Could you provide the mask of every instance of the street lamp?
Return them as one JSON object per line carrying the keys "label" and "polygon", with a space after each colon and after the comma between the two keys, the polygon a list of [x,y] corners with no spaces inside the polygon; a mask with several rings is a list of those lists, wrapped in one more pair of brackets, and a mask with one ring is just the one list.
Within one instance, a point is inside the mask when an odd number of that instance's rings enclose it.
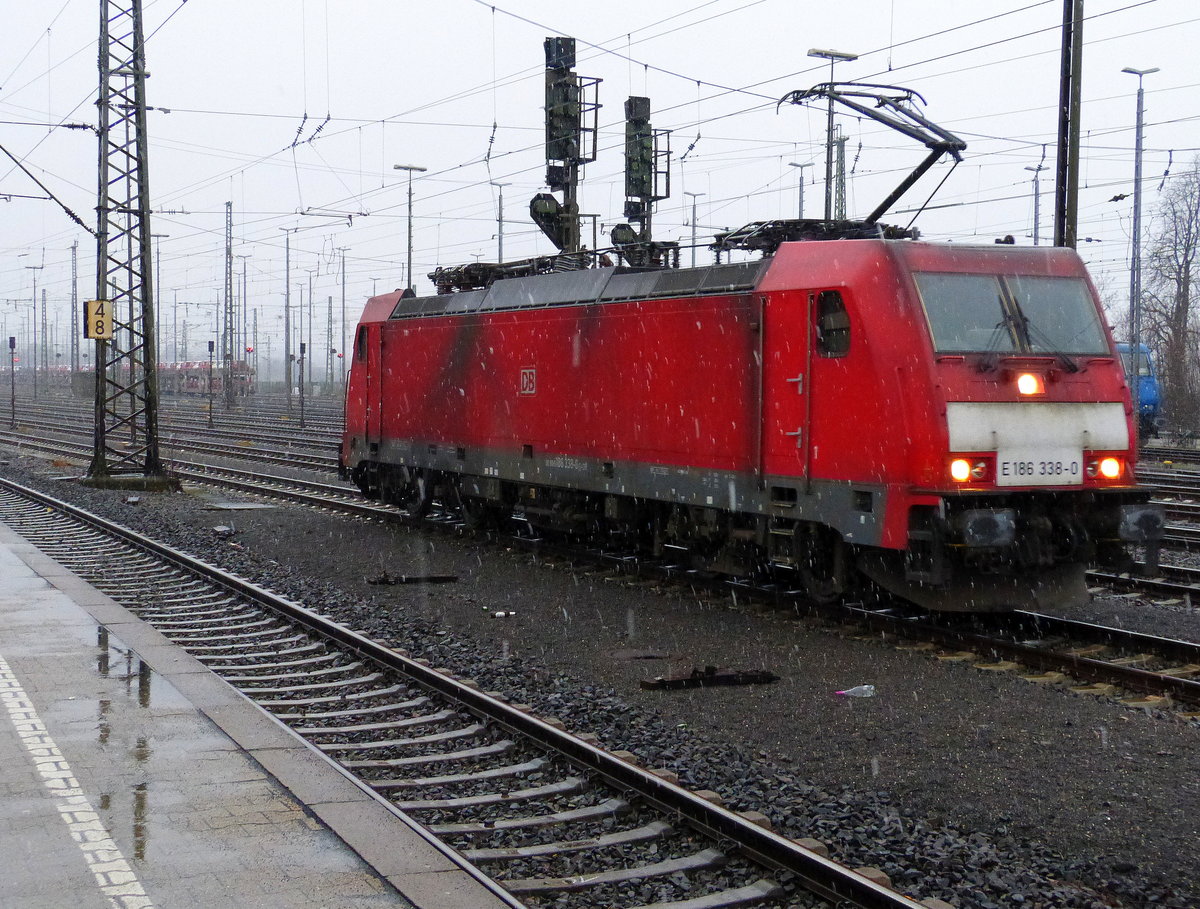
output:
{"label": "street lamp", "polygon": [[[33,351],[32,360],[32,389],[34,402],[38,399],[38,327],[37,304],[37,272],[44,268],[44,264],[36,266],[23,266],[28,270],[33,271],[32,330]],[[43,367],[47,364],[42,363]]]}
{"label": "street lamp", "polygon": [[789,166],[798,168],[798,185],[799,195],[798,216],[800,220],[804,220],[804,168],[814,166],[814,162],[810,161],[805,163],[792,162],[788,162]]}
{"label": "street lamp", "polygon": [[1140,239],[1144,96],[1142,81],[1144,76],[1160,71],[1158,67],[1141,70],[1127,66],[1122,72],[1138,76],[1136,115],[1135,157],[1131,269],[1130,312],[1130,358],[1133,365],[1131,387],[1132,406],[1135,429],[1140,431],[1140,345],[1140,306],[1141,284]]}
{"label": "street lamp", "polygon": [[[825,201],[824,220],[832,221],[833,189],[834,111],[832,94],[830,94],[828,102],[826,150]],[[839,61],[850,62],[858,59],[858,55],[850,53],[827,49],[814,49],[808,51],[808,57],[828,59],[830,67],[829,85],[832,93],[835,63]]]}
{"label": "street lamp", "polygon": [[341,384],[344,391],[346,384],[344,352],[346,348],[346,285],[347,279],[345,254],[349,248],[339,248],[341,255],[341,335],[339,359],[341,359]]}
{"label": "street lamp", "polygon": [[1033,172],[1034,202],[1033,227],[1033,245],[1038,247],[1039,243],[1040,199],[1040,184],[1039,173],[1047,167],[1040,163],[1035,166],[1025,166],[1024,170]]}
{"label": "street lamp", "polygon": [[15,410],[15,360],[16,336],[9,336],[8,341],[8,346],[10,354],[10,428],[16,429]]}
{"label": "street lamp", "polygon": [[214,426],[213,417],[213,363],[215,342],[211,340],[207,341],[208,357],[208,380],[207,384],[208,398],[208,405],[207,424],[210,429]]}
{"label": "street lamp", "polygon": [[234,346],[239,353],[244,351],[248,345],[248,320],[249,316],[248,293],[248,259],[252,256],[249,254],[240,254],[236,257],[242,259],[240,318],[240,341]]}
{"label": "street lamp", "polygon": [[491,185],[498,188],[498,212],[497,216],[498,232],[498,264],[504,264],[503,240],[504,234],[504,224],[503,187],[513,185],[510,183],[502,183],[494,181],[489,181]]}
{"label": "street lamp", "polygon": [[407,275],[406,288],[412,289],[413,285],[412,278],[412,235],[413,201],[412,176],[413,172],[425,172],[428,168],[412,165],[395,164],[392,169],[408,171],[408,179],[407,202],[408,203],[407,224]]}
{"label": "street lamp", "polygon": [[300,428],[305,428],[305,389],[304,372],[306,353],[306,343],[300,340],[299,345],[300,352],[299,361],[299,396],[300,418]]}
{"label": "street lamp", "polygon": [[696,267],[697,261],[697,205],[696,198],[707,194],[702,192],[701,193],[684,191],[684,195],[692,197],[691,228],[691,267]]}
{"label": "street lamp", "polygon": [[155,321],[154,325],[155,343],[158,359],[162,360],[161,333],[161,316],[162,308],[156,304],[162,297],[161,272],[161,238],[170,238],[170,234],[160,233],[152,233],[151,238],[157,241],[155,245],[155,265],[154,282],[152,290],[153,299],[155,303]]}
{"label": "street lamp", "polygon": [[300,228],[280,228],[285,234],[285,280],[284,303],[284,379],[287,411],[289,418],[292,413],[291,330],[290,319],[290,236]]}

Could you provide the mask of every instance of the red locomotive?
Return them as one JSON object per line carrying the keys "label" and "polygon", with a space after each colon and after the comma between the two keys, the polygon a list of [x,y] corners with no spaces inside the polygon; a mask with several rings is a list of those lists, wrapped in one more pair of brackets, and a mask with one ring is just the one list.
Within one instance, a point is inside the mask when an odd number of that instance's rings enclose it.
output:
{"label": "red locomotive", "polygon": [[[546,39],[547,185],[564,196],[535,195],[530,215],[565,255],[503,264],[477,263],[433,272],[439,295],[418,299],[411,290],[371,298],[358,328],[348,386],[341,468],[367,494],[422,513],[435,497],[473,522],[517,517],[536,527],[579,533],[608,532],[677,563],[734,574],[767,568],[790,573],[817,600],[843,596],[866,578],[936,610],[988,610],[1068,602],[1086,597],[1083,568],[1090,562],[1128,566],[1124,543],[1143,543],[1153,565],[1164,516],[1134,479],[1135,436],[1125,378],[1093,286],[1074,250],[914,243],[915,231],[882,226],[878,219],[944,154],[959,160],[966,143],[921,114],[917,93],[901,87],[832,82],[789,94],[779,103],[829,100],[920,141],[930,153],[862,222],[827,220],[758,222],[716,238],[717,265],[679,269],[677,244],[650,239],[651,206],[668,193],[654,181],[665,153],[648,121],[649,98],[626,101],[626,218],[612,233],[618,267],[579,248],[577,190],[578,168],[595,157],[584,80],[575,75],[572,39]],[[757,261],[719,264],[722,252],[738,249],[762,253]]]}
{"label": "red locomotive", "polygon": [[1124,543],[1145,543],[1153,558],[1164,520],[1134,481],[1135,436],[1126,381],[1094,290],[1074,250],[947,245],[882,238],[783,243],[762,260],[679,270],[607,267],[498,280],[485,289],[423,297],[396,292],[370,298],[358,327],[348,386],[341,468],[366,493],[421,513],[435,497],[474,520],[515,515],[539,527],[618,533],[683,563],[735,574],[768,565],[790,572],[818,599],[851,591],[862,574],[918,603],[947,610],[985,610],[1060,603],[1082,597],[1085,564],[1127,564]]}

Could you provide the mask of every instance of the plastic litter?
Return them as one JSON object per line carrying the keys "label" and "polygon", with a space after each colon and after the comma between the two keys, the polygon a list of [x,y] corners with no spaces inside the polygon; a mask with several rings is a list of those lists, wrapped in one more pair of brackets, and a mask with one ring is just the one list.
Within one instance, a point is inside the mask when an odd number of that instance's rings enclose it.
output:
{"label": "plastic litter", "polygon": [[864,698],[874,697],[876,693],[875,685],[869,684],[855,686],[851,688],[835,692],[837,695],[849,697]]}

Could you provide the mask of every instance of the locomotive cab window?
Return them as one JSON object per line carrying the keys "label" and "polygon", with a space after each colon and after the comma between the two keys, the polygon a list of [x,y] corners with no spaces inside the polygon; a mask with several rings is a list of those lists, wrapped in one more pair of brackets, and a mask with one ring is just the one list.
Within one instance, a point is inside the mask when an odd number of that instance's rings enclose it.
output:
{"label": "locomotive cab window", "polygon": [[1004,310],[1002,289],[998,277],[990,275],[919,273],[914,275],[926,313],[935,348],[939,352],[973,351],[1006,353],[1018,351],[1017,340]]}
{"label": "locomotive cab window", "polygon": [[367,358],[367,329],[364,327],[359,327],[356,338],[355,345],[355,355],[357,360],[361,362],[365,362]]}
{"label": "locomotive cab window", "polygon": [[824,357],[839,357],[847,355],[850,348],[850,319],[840,292],[831,290],[819,292],[816,299],[816,332],[818,353]]}
{"label": "locomotive cab window", "polygon": [[1005,278],[1026,328],[1031,351],[1037,353],[1054,353],[1109,354],[1108,341],[1086,284],[1081,279],[1021,275]]}
{"label": "locomotive cab window", "polygon": [[1107,354],[1109,345],[1094,302],[1085,282],[1078,278],[1019,275],[996,275],[915,272],[914,276],[937,353],[954,352],[1055,354]]}

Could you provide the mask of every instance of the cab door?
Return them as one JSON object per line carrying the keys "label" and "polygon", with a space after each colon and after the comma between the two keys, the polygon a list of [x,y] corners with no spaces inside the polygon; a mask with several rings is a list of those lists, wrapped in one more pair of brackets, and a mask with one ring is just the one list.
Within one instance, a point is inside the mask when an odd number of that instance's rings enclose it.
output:
{"label": "cab door", "polygon": [[855,459],[867,446],[867,435],[878,435],[880,423],[864,418],[875,405],[871,390],[861,384],[861,369],[855,371],[851,356],[851,325],[846,296],[841,288],[808,292],[809,357],[807,415],[808,434],[805,441],[806,477],[825,479],[864,479],[855,472],[860,466]]}
{"label": "cab door", "polygon": [[370,324],[361,327],[358,342],[358,352],[366,361],[364,396],[365,414],[365,432],[368,450],[371,455],[377,455],[382,437],[383,355],[383,338],[380,324]]}
{"label": "cab door", "polygon": [[802,291],[782,291],[765,295],[762,300],[764,314],[762,346],[763,392],[762,450],[763,474],[772,477],[807,477],[809,433],[811,416],[809,378],[811,363],[811,324],[808,294]]}

